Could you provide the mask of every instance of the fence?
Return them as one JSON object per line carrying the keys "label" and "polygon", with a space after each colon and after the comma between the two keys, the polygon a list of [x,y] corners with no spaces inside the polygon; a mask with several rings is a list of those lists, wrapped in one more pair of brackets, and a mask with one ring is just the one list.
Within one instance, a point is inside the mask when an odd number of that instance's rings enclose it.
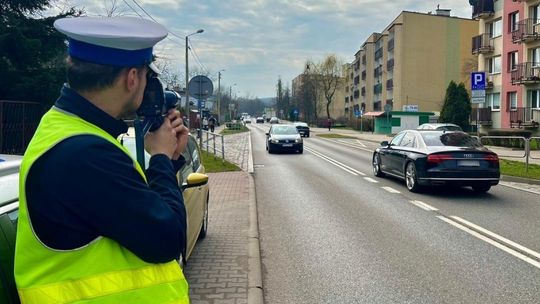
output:
{"label": "fence", "polygon": [[14,101],[0,100],[0,153],[7,154],[17,154],[22,155],[24,152],[36,130],[40,120],[44,112],[40,103],[20,101]]}
{"label": "fence", "polygon": [[[532,137],[528,138],[516,136],[480,136],[479,141],[484,145],[491,146],[518,147],[517,149],[513,149],[500,151],[496,151],[499,157],[510,158],[525,158],[526,173],[528,171],[530,160],[540,160],[540,152],[538,152],[539,145],[540,141],[540,137]],[[531,149],[534,147],[535,150]]]}
{"label": "fence", "polygon": [[[200,148],[205,150],[206,152],[210,153],[210,149],[211,149],[214,156],[214,158],[216,158],[216,154],[221,150],[221,154],[222,162],[226,161],[225,160],[225,148],[224,139],[223,135],[218,134],[204,130],[201,130],[201,142],[203,138],[205,138],[204,143],[203,141]],[[219,142],[221,145],[220,149],[216,148],[216,137],[219,138]]]}

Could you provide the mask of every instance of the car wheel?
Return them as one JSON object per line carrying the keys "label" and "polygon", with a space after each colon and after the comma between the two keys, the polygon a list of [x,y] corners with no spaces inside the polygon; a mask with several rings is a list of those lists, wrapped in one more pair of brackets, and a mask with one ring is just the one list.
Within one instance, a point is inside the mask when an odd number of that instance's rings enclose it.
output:
{"label": "car wheel", "polygon": [[418,192],[420,189],[420,185],[418,184],[418,180],[416,168],[414,162],[413,163],[412,161],[407,164],[406,169],[405,175],[406,185],[409,191],[414,192]]}
{"label": "car wheel", "polygon": [[377,154],[373,156],[373,161],[372,163],[374,175],[378,177],[384,177],[385,175],[381,170],[380,164],[381,166],[380,158],[381,157]]}
{"label": "car wheel", "polygon": [[308,133],[307,132],[306,137],[310,137],[310,134]]}
{"label": "car wheel", "polygon": [[209,198],[207,195],[207,198],[205,206],[203,221],[199,235],[198,239],[201,240],[205,238],[207,234],[208,226],[208,210]]}
{"label": "car wheel", "polygon": [[301,149],[299,150],[298,151],[299,154],[303,154],[303,149]]}
{"label": "car wheel", "polygon": [[269,154],[271,154],[275,151],[272,150],[270,145],[268,145],[267,149]]}
{"label": "car wheel", "polygon": [[491,185],[489,184],[481,184],[477,185],[473,185],[472,188],[475,192],[480,193],[485,193],[489,191],[491,187]]}

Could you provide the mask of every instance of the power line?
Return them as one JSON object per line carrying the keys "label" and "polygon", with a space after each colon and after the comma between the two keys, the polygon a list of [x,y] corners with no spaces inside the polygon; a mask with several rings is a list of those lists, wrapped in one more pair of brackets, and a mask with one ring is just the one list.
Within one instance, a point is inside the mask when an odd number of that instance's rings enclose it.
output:
{"label": "power line", "polygon": [[134,12],[141,18],[143,18],[143,16],[138,13],[126,0],[123,0],[124,3]]}

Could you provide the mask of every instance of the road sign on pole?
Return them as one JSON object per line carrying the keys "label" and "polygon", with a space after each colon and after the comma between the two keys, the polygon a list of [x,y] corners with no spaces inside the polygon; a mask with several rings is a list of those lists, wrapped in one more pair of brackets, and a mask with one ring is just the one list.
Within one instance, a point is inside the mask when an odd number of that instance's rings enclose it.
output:
{"label": "road sign on pole", "polygon": [[476,90],[485,90],[486,82],[486,76],[485,72],[472,72],[471,75],[471,88],[473,91]]}

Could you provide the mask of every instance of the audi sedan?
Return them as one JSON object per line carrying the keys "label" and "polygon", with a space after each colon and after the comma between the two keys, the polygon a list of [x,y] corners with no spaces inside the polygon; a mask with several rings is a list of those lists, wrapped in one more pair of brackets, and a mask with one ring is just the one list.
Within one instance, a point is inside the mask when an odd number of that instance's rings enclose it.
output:
{"label": "audi sedan", "polygon": [[266,135],[266,149],[269,153],[273,153],[279,151],[291,151],[301,153],[303,153],[303,141],[295,126],[293,125],[274,124],[270,128],[269,132]]}
{"label": "audi sedan", "polygon": [[425,131],[407,130],[399,133],[389,142],[383,141],[380,147],[374,151],[372,161],[374,176],[381,177],[388,175],[405,180],[407,188],[412,192],[419,192],[423,186],[444,184],[459,186],[470,186],[476,192],[482,193],[489,191],[491,187],[499,183],[500,176],[499,159],[497,154],[484,147],[478,140],[463,132],[457,131]]}

